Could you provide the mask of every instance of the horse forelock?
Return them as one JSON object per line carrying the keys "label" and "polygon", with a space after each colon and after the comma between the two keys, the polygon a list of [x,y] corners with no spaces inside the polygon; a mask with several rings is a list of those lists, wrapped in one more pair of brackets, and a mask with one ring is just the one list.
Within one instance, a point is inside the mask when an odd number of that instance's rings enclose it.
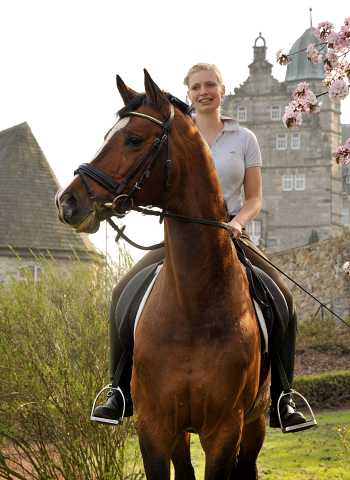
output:
{"label": "horse forelock", "polygon": [[[127,113],[131,111],[137,111],[141,106],[152,105],[149,99],[145,93],[139,93],[132,98],[126,105],[117,112],[116,116],[119,116],[121,119]],[[190,115],[192,111],[192,108],[184,102],[169,93],[170,92],[163,91],[163,93],[167,98],[171,104],[179,110],[185,115]]]}

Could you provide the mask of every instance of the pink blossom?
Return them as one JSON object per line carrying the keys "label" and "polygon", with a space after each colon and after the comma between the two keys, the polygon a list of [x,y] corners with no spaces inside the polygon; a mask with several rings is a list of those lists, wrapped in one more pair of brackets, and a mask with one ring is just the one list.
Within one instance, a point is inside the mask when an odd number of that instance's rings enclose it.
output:
{"label": "pink blossom", "polygon": [[331,22],[325,21],[327,22],[323,22],[319,23],[315,31],[314,35],[322,42],[328,41],[327,40],[329,34],[334,28],[333,24]]}
{"label": "pink blossom", "polygon": [[285,107],[285,112],[282,118],[284,124],[286,128],[291,129],[296,128],[301,125],[302,121],[302,113],[298,108],[298,102],[294,101],[291,101],[288,106]]}
{"label": "pink blossom", "polygon": [[343,100],[346,98],[349,93],[349,88],[345,82],[343,80],[337,79],[330,85],[329,90],[329,97],[330,97],[332,101],[336,101]]}
{"label": "pink blossom", "polygon": [[342,268],[344,269],[342,270],[346,273],[344,274],[350,275],[350,262],[345,262]]}
{"label": "pink blossom", "polygon": [[331,49],[332,49],[337,52],[341,49],[342,45],[341,40],[341,35],[338,33],[334,31],[331,31],[328,36],[328,48]]}
{"label": "pink blossom", "polygon": [[315,64],[318,64],[321,60],[322,62],[322,54],[320,54],[318,50],[315,48],[315,44],[311,44],[313,43],[309,44],[306,50],[307,51],[308,59],[308,60]]}
{"label": "pink blossom", "polygon": [[294,97],[295,101],[296,100],[300,99],[298,98],[304,95],[306,90],[306,87],[310,85],[309,84],[305,82],[300,82],[295,90]]}
{"label": "pink blossom", "polygon": [[342,162],[340,163],[347,164],[350,160],[350,137],[343,146],[339,147],[338,148],[337,150],[333,152],[333,156],[335,157],[337,163]]}
{"label": "pink blossom", "polygon": [[346,48],[350,47],[350,25],[347,24],[343,26],[342,25],[340,33],[341,45],[345,48]]}
{"label": "pink blossom", "polygon": [[306,89],[309,84],[305,82],[300,82],[297,87],[294,94],[294,102],[293,106],[294,110],[298,111],[302,114],[308,114],[313,113],[311,114],[320,113],[321,107],[317,105],[317,97],[310,89]]}
{"label": "pink blossom", "polygon": [[335,79],[330,75],[330,71],[326,69],[326,64],[325,66],[326,74],[326,78],[323,80],[322,81],[323,85],[328,89],[333,83]]}
{"label": "pink blossom", "polygon": [[333,49],[331,49],[327,52],[326,56],[325,61],[324,60],[325,65],[329,65],[330,69],[336,69],[340,64],[338,58],[337,52]]}
{"label": "pink blossom", "polygon": [[345,60],[343,60],[340,65],[339,69],[338,70],[341,77],[343,78],[347,77],[348,81],[350,81],[350,67],[349,63]]}
{"label": "pink blossom", "polygon": [[286,66],[291,63],[290,58],[289,60],[288,54],[284,53],[282,54],[280,53],[284,50],[282,49],[281,49],[276,52],[276,60],[280,65],[285,66]]}

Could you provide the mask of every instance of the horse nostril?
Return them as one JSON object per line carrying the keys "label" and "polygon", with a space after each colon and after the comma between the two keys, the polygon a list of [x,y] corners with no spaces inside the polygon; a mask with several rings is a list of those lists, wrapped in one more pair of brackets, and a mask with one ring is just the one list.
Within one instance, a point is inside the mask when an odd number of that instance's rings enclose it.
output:
{"label": "horse nostril", "polygon": [[70,215],[76,210],[77,206],[77,201],[74,195],[71,194],[67,192],[61,196],[57,198],[58,208],[61,207],[67,212],[68,210],[70,213]]}

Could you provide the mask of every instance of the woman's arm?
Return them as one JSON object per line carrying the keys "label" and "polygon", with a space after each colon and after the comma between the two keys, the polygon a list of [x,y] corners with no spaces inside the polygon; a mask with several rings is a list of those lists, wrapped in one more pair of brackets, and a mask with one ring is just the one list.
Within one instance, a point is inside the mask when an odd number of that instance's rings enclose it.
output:
{"label": "woman's arm", "polygon": [[244,227],[254,219],[261,209],[262,197],[262,191],[261,168],[257,166],[255,167],[247,168],[245,171],[244,184],[244,193],[245,201],[239,213],[229,223],[237,239],[241,236],[243,227]]}

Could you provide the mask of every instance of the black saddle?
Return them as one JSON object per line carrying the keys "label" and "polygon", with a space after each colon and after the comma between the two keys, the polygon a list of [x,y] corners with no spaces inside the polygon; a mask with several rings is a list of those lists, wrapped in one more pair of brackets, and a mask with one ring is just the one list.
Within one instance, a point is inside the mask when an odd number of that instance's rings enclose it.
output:
{"label": "black saddle", "polygon": [[[253,267],[242,251],[237,251],[240,260],[245,266],[249,282],[251,295],[257,302],[261,308],[266,324],[269,344],[268,349],[269,356],[274,356],[279,350],[282,344],[289,317],[287,304],[281,291],[272,279],[264,272],[257,267]],[[134,325],[139,306],[149,285],[154,277],[157,267],[164,262],[160,262],[157,264],[153,264],[147,267],[136,275],[128,284],[121,295],[116,308],[116,323],[122,345],[128,354],[132,355],[134,343]]]}
{"label": "black saddle", "polygon": [[123,347],[127,353],[132,355],[134,344],[134,325],[138,309],[149,285],[154,277],[157,267],[163,263],[163,261],[160,262],[147,267],[134,276],[124,289],[118,301],[115,314],[116,324],[121,342]]}

